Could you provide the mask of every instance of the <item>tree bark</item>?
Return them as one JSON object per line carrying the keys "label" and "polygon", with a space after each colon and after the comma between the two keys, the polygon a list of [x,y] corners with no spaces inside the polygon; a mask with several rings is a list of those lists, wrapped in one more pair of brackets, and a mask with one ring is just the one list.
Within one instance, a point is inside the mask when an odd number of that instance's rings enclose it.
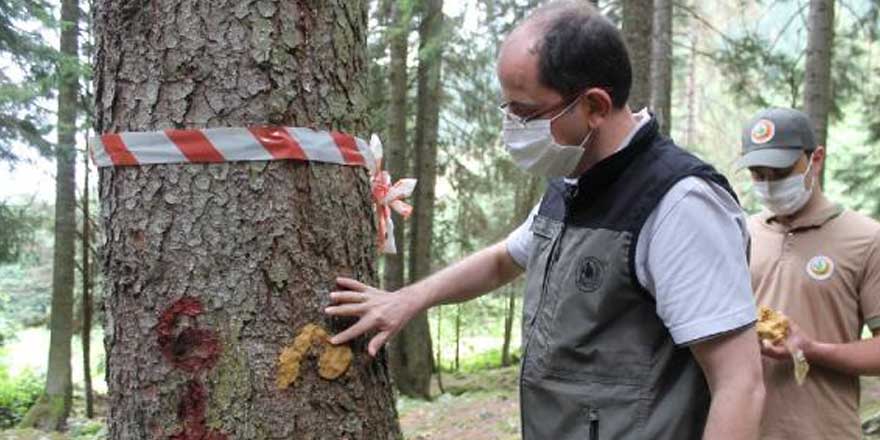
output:
{"label": "tree bark", "polygon": [[651,84],[651,106],[659,122],[661,132],[668,137],[671,130],[671,103],[673,56],[672,40],[673,32],[673,0],[654,0],[653,37],[652,47]]}
{"label": "tree bark", "polygon": [[[832,105],[832,87],[831,66],[834,37],[834,0],[810,0],[810,9],[808,21],[808,36],[804,88],[804,110],[810,116],[816,135],[817,144],[826,147],[827,140],[829,115]],[[820,178],[824,184],[824,167]]]}
{"label": "tree bark", "polygon": [[[366,354],[366,337],[353,341],[351,363],[336,379],[324,379],[323,357],[330,352],[322,332],[334,333],[350,325],[352,320],[329,318],[323,312],[338,274],[376,283],[376,232],[367,170],[330,164],[274,161],[105,168],[100,170],[101,215],[106,234],[102,263],[106,279],[106,329],[109,439],[400,439],[400,434],[384,351],[374,360]],[[360,135],[366,124],[365,106],[367,1],[300,1],[158,0],[150,3],[103,0],[96,5],[96,132],[112,132],[273,124],[337,129]],[[285,356],[297,348],[307,349],[303,358]],[[299,374],[288,376],[300,359]]]}
{"label": "tree bark", "polygon": [[75,265],[76,217],[76,185],[75,178],[76,156],[76,125],[77,121],[79,72],[75,64],[78,60],[79,7],[78,0],[61,0],[61,27],[60,46],[62,58],[58,65],[59,81],[58,108],[58,143],[56,149],[56,186],[53,273],[50,325],[50,345],[45,393],[23,419],[21,425],[46,430],[62,430],[70,411],[72,399],[71,354],[74,298],[73,291]]}
{"label": "tree bark", "polygon": [[651,94],[651,63],[652,45],[651,38],[653,34],[653,0],[622,0],[622,29],[631,60],[632,65],[633,81],[629,100],[629,104],[633,111],[638,111],[650,104]]}
{"label": "tree bark", "polygon": [[[420,44],[419,48],[417,80],[417,114],[415,138],[415,161],[416,175],[419,181],[414,197],[414,214],[411,237],[412,243],[410,259],[410,281],[416,281],[430,274],[435,190],[441,66],[442,60],[442,31],[443,25],[442,0],[423,0],[420,4],[422,17],[419,29]],[[430,398],[430,373],[433,369],[433,362],[430,331],[426,311],[416,316],[395,338],[401,367],[394,369],[396,382],[401,393],[412,397]]]}

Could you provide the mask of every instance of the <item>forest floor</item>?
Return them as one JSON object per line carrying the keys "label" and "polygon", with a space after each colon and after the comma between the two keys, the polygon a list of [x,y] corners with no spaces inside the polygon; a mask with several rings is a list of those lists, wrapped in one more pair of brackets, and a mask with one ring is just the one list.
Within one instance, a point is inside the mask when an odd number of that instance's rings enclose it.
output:
{"label": "forest floor", "polygon": [[[441,394],[435,377],[432,383],[434,399],[428,402],[404,398],[398,400],[398,409],[401,425],[406,440],[514,440],[520,438],[517,381],[518,372],[515,367],[485,370],[472,373],[444,373],[441,378],[446,392]],[[24,431],[16,430],[0,431],[0,440],[98,440],[106,438],[101,421],[88,421],[81,416],[81,402],[76,402],[74,416],[71,420],[71,431],[66,434],[48,434],[36,431]],[[862,420],[880,416],[880,377],[862,379]],[[865,436],[865,440],[880,440],[880,435],[876,435]],[[99,402],[98,411],[103,414],[104,402]],[[880,433],[880,421],[872,426]]]}

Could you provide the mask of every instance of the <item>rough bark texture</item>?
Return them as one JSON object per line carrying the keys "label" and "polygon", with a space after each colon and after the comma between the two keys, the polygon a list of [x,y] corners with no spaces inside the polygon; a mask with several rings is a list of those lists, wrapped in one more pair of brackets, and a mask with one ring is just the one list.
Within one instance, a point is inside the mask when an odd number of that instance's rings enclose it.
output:
{"label": "rough bark texture", "polygon": [[[415,171],[419,182],[414,195],[415,214],[413,220],[411,237],[412,241],[410,261],[410,281],[416,281],[430,274],[432,257],[433,206],[435,199],[435,191],[440,85],[442,54],[442,29],[443,25],[442,0],[423,0],[420,5],[422,17],[419,29],[420,38],[418,76],[418,103],[415,139]],[[396,359],[394,373],[398,388],[404,395],[430,398],[430,376],[433,369],[433,362],[430,331],[426,311],[416,316],[398,335],[395,342]]]}
{"label": "rough bark texture", "polygon": [[673,0],[654,0],[654,9],[651,76],[651,106],[660,124],[660,129],[662,133],[669,136],[671,128],[671,102],[673,55],[672,43],[673,11]]}
{"label": "rough bark texture", "polygon": [[653,0],[622,0],[622,29],[632,64],[633,81],[629,101],[629,105],[634,111],[638,111],[650,104],[651,94],[651,64],[652,44],[651,39],[653,32]]}
{"label": "rough bark texture", "polygon": [[[831,65],[834,35],[834,0],[810,0],[810,9],[808,23],[809,32],[806,59],[804,90],[804,110],[811,118],[815,131],[818,145],[827,146],[828,120],[832,104],[831,94],[832,90]],[[824,183],[824,167],[821,174]]]}
{"label": "rough bark texture", "polygon": [[75,178],[76,156],[76,128],[79,72],[70,63],[78,59],[79,6],[77,0],[63,0],[61,4],[61,16],[62,28],[60,42],[62,58],[59,69],[60,76],[58,102],[58,142],[56,148],[56,187],[52,294],[50,324],[50,345],[45,393],[23,419],[22,426],[39,428],[45,430],[59,430],[64,428],[72,401],[71,352],[73,329],[74,284],[76,225],[76,185]]}
{"label": "rough bark texture", "polygon": [[[308,324],[317,324],[332,334],[352,323],[322,314],[337,275],[348,275],[375,284],[376,235],[367,170],[327,164],[277,161],[262,162],[105,168],[100,171],[101,214],[106,233],[102,265],[106,275],[106,333],[109,439],[391,439],[400,437],[384,352],[375,361],[366,354],[364,337],[351,344],[355,356],[344,375],[332,381],[319,377],[318,358],[323,349],[317,342],[306,351],[295,382],[284,390],[277,386],[279,356]],[[97,132],[275,124],[337,128],[356,134],[365,127],[366,35],[366,1],[289,1],[159,0],[151,2],[104,0],[97,3],[96,120]]]}

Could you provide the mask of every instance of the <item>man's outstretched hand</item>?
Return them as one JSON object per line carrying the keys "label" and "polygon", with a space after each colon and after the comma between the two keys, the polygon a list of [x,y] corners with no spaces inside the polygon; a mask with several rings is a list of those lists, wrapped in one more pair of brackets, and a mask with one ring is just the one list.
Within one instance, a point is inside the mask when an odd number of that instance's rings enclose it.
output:
{"label": "man's outstretched hand", "polygon": [[384,344],[392,337],[416,314],[422,309],[416,295],[399,292],[386,292],[366,285],[352,279],[340,277],[336,280],[339,290],[330,293],[330,298],[333,304],[325,309],[325,313],[332,316],[349,317],[359,317],[358,321],[349,328],[334,336],[329,340],[333,344],[342,344],[367,333],[375,331],[376,335],[369,341],[368,351],[371,356],[375,356]]}

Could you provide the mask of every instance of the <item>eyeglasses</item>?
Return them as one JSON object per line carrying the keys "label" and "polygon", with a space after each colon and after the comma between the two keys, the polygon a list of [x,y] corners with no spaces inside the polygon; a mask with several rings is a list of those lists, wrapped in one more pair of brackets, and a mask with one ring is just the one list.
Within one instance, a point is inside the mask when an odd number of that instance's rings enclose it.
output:
{"label": "eyeglasses", "polygon": [[511,102],[509,101],[502,103],[498,106],[499,109],[507,120],[523,125],[549,113],[563,110],[567,111],[574,103],[580,99],[592,88],[600,88],[610,94],[612,90],[609,86],[592,86],[585,89],[546,108],[534,111],[524,116],[518,115],[510,109]]}

